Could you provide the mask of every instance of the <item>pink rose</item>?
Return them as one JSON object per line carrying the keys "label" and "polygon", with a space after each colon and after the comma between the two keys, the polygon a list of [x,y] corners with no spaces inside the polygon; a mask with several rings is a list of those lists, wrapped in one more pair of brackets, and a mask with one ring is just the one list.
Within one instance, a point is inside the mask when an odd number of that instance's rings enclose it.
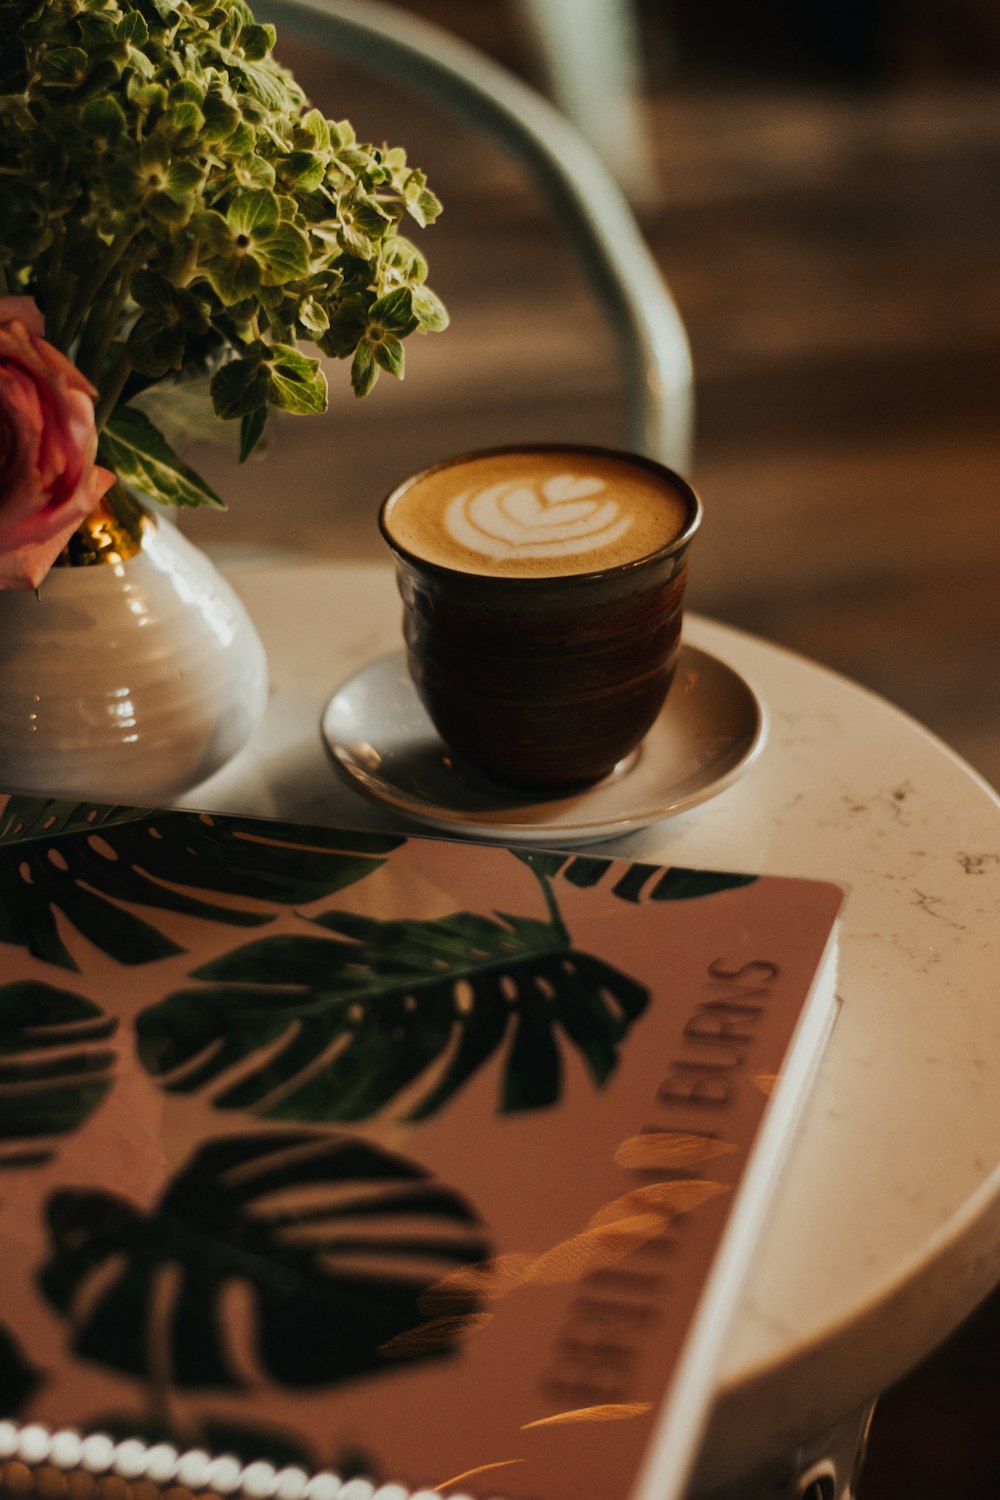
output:
{"label": "pink rose", "polygon": [[36,588],[77,526],[90,514],[114,481],[114,474],[96,465],[97,439],[94,416],[95,390],[67,358],[43,339],[43,319],[32,297],[3,295],[0,299],[0,588]]}

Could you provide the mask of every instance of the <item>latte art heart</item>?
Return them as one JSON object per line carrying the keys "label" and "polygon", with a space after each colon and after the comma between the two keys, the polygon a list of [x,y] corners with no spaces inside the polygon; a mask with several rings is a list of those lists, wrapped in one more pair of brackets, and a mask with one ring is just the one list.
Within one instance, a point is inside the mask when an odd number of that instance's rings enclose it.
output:
{"label": "latte art heart", "polygon": [[557,474],[543,481],[503,480],[479,489],[466,489],[454,497],[445,510],[444,525],[454,541],[479,554],[498,561],[512,557],[570,557],[604,549],[624,535],[632,522],[615,499],[605,496],[606,486],[598,477]]}
{"label": "latte art heart", "polygon": [[546,501],[553,503],[583,498],[601,492],[605,487],[604,482],[596,477],[579,477],[569,474],[559,474],[542,483],[541,489]]}
{"label": "latte art heart", "polygon": [[386,501],[381,519],[386,539],[427,562],[463,573],[499,578],[550,578],[601,573],[649,558],[679,536],[689,519],[688,504],[669,473],[641,458],[588,447],[532,445],[473,454],[435,466],[400,486]]}

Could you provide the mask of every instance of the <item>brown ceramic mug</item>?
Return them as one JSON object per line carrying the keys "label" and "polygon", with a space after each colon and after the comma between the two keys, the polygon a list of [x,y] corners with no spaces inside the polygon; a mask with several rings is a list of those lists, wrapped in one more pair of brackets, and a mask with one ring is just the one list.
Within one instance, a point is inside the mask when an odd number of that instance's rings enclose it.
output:
{"label": "brown ceramic mug", "polygon": [[637,746],[663,708],[679,652],[687,550],[701,518],[700,501],[689,484],[666,467],[642,456],[582,445],[552,444],[486,450],[440,463],[406,480],[387,497],[380,512],[381,533],[395,557],[409,670],[432,723],[452,751],[500,783],[542,790],[572,789],[600,780]]}

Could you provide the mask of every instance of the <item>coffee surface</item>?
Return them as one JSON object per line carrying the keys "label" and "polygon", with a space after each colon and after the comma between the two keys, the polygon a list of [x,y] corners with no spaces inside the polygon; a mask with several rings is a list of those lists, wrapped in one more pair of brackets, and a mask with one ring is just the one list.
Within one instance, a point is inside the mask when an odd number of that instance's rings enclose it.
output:
{"label": "coffee surface", "polygon": [[555,448],[548,450],[485,454],[432,470],[397,493],[385,508],[384,521],[390,536],[406,550],[425,560],[464,572],[492,576],[539,577],[589,573],[628,563],[659,551],[683,530],[690,514],[684,496],[657,470],[604,453]]}

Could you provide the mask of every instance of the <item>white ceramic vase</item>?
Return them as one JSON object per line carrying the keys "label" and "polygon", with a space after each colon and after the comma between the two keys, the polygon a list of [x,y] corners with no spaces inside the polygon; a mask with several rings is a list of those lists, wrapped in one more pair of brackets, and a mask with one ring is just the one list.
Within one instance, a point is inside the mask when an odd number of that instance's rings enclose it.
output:
{"label": "white ceramic vase", "polygon": [[242,602],[210,561],[167,520],[144,522],[142,549],[125,561],[53,568],[35,593],[0,591],[0,791],[147,806],[161,805],[196,786],[243,748],[262,717],[267,700],[267,670],[264,649]]}

